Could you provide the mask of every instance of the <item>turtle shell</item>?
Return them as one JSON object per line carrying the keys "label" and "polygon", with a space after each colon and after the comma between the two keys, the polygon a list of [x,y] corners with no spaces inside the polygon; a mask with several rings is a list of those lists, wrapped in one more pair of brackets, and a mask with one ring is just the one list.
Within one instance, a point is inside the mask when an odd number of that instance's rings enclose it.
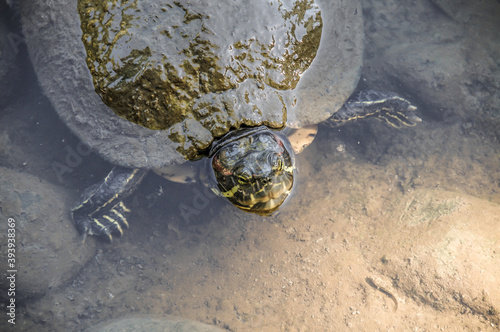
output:
{"label": "turtle shell", "polygon": [[214,139],[242,126],[297,127],[321,122],[339,109],[355,88],[361,68],[363,36],[361,10],[357,1],[323,0],[252,1],[251,5],[241,0],[154,1],[122,0],[58,0],[52,1],[34,0],[21,6],[22,24],[30,55],[40,83],[59,115],[83,141],[111,162],[128,167],[157,168],[204,156]]}

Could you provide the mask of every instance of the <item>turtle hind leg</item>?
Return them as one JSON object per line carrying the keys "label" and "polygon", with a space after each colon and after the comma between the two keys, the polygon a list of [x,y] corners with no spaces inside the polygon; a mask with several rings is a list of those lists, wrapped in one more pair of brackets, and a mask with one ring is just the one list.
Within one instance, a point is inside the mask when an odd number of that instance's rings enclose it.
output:
{"label": "turtle hind leg", "polygon": [[330,126],[335,127],[354,120],[371,117],[387,122],[391,126],[398,128],[402,126],[414,126],[422,120],[413,113],[417,108],[407,100],[392,92],[384,92],[369,90],[367,91],[361,91],[353,96],[345,103],[343,107],[330,117],[325,123]]}
{"label": "turtle hind leg", "polygon": [[77,229],[83,236],[83,240],[89,235],[94,235],[106,237],[111,242],[113,234],[123,235],[123,230],[128,228],[128,222],[125,216],[131,211],[124,205],[123,200],[129,196],[139,184],[147,172],[139,169],[132,169],[121,167],[115,167],[103,181],[85,190],[80,203],[76,207],[72,209],[72,215]]}

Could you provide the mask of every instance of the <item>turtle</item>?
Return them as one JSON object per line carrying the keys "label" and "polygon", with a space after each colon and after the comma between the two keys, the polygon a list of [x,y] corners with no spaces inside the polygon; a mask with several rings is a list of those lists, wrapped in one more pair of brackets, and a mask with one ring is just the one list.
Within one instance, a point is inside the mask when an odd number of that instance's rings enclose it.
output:
{"label": "turtle", "polygon": [[112,240],[115,234],[121,235],[128,226],[127,215],[130,211],[123,202],[134,190],[148,171],[152,170],[170,180],[179,181],[180,167],[188,171],[182,182],[201,181],[241,210],[271,216],[289,196],[296,175],[294,155],[311,143],[320,123],[335,127],[356,119],[371,117],[380,119],[395,127],[413,126],[421,120],[415,115],[416,107],[396,93],[357,89],[362,67],[364,35],[361,7],[359,1],[325,0],[258,0],[247,3],[241,0],[164,0],[160,1],[116,0],[35,0],[21,6],[22,24],[30,55],[40,83],[61,118],[79,138],[115,166],[105,179],[84,191],[82,198],[72,210],[73,219],[81,235],[98,235]]}

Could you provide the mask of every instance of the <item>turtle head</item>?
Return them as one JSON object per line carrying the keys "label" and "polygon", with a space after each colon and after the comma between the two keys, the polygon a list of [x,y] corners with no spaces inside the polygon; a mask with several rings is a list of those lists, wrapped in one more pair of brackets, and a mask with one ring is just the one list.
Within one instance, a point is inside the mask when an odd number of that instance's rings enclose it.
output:
{"label": "turtle head", "polygon": [[294,167],[294,156],[287,140],[279,134],[264,127],[248,129],[243,129],[222,138],[214,147],[211,153],[212,157],[211,162],[218,188],[222,195],[237,207],[243,210],[263,215],[267,215],[275,211],[285,200],[293,187]]}

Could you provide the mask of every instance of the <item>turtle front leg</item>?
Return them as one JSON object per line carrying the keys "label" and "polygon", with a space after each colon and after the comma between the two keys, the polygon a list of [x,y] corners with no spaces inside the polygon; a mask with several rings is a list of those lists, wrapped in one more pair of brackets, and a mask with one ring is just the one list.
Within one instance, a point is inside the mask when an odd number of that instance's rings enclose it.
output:
{"label": "turtle front leg", "polygon": [[394,127],[399,128],[403,125],[406,126],[413,126],[422,121],[414,112],[417,108],[409,101],[393,92],[386,92],[367,90],[354,95],[345,103],[343,107],[330,117],[324,124],[336,127],[350,121],[363,118],[372,117],[382,120]]}
{"label": "turtle front leg", "polygon": [[93,235],[104,236],[110,241],[112,241],[112,234],[123,235],[123,229],[128,228],[128,223],[126,219],[126,214],[131,211],[124,205],[123,200],[131,194],[143,179],[146,171],[139,169],[132,169],[118,166],[113,168],[103,181],[88,188],[83,193],[81,201],[76,207],[72,209],[72,216],[77,229],[83,236],[83,242],[87,235]]}

